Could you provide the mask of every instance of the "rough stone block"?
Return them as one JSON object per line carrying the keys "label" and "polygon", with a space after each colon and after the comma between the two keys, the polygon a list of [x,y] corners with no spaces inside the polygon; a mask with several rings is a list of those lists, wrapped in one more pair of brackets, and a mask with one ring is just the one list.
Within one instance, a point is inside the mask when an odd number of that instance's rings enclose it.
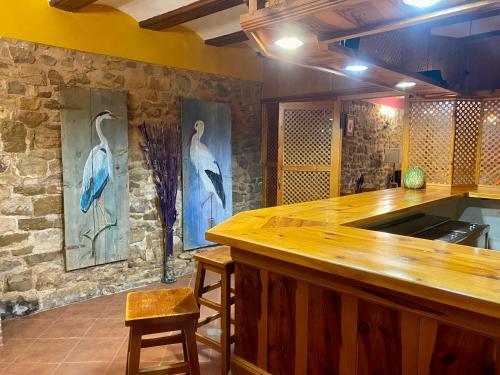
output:
{"label": "rough stone block", "polygon": [[54,227],[54,221],[46,219],[45,217],[38,217],[36,218],[30,218],[24,219],[22,218],[18,219],[18,228],[21,230],[25,231],[36,230],[40,230],[52,228]]}
{"label": "rough stone block", "polygon": [[58,250],[57,252],[39,253],[26,256],[24,259],[28,265],[29,266],[33,266],[41,263],[55,261],[53,260],[57,259],[60,253]]}
{"label": "rough stone block", "polygon": [[26,157],[19,160],[16,166],[18,171],[19,175],[25,177],[43,177],[47,174],[48,166],[47,161],[37,158],[30,157]]}
{"label": "rough stone block", "polygon": [[19,243],[27,239],[28,239],[28,233],[12,233],[14,234],[9,234],[1,235],[0,238],[0,247],[10,246],[14,244]]}
{"label": "rough stone block", "polygon": [[22,263],[18,260],[2,260],[0,263],[0,274],[12,271],[22,266]]}
{"label": "rough stone block", "polygon": [[40,124],[48,119],[48,115],[44,112],[30,111],[20,111],[19,115],[18,115],[17,119],[25,125],[30,128],[34,128],[39,126]]}
{"label": "rough stone block", "polygon": [[33,250],[33,246],[26,246],[24,247],[19,248],[15,249],[12,249],[11,252],[13,256],[22,256],[26,255],[31,254]]}
{"label": "rough stone block", "polygon": [[5,200],[0,202],[0,212],[5,215],[31,215],[33,211],[33,208],[31,200],[29,197],[21,197],[23,196]]}
{"label": "rough stone block", "polygon": [[15,186],[14,189],[14,193],[24,195],[30,196],[35,195],[40,195],[45,193],[45,188],[44,186],[36,185],[23,185],[19,186]]}
{"label": "rough stone block", "polygon": [[27,291],[34,288],[33,287],[32,271],[28,270],[23,272],[11,275],[8,276],[6,280],[7,287],[7,291]]}
{"label": "rough stone block", "polygon": [[43,216],[51,214],[58,214],[62,213],[62,196],[47,196],[42,198],[36,199],[33,204],[34,208],[34,216]]}
{"label": "rough stone block", "polygon": [[0,126],[1,132],[1,136],[4,146],[3,150],[6,152],[24,152],[26,149],[26,137],[27,133],[25,128],[22,123],[18,122],[10,121],[3,121]]}
{"label": "rough stone block", "polygon": [[33,64],[35,61],[35,57],[33,53],[28,49],[23,48],[14,46],[9,46],[9,52],[12,59],[14,63],[22,63]]}
{"label": "rough stone block", "polygon": [[7,93],[10,94],[24,95],[26,92],[26,86],[23,84],[17,81],[9,81],[7,85]]}

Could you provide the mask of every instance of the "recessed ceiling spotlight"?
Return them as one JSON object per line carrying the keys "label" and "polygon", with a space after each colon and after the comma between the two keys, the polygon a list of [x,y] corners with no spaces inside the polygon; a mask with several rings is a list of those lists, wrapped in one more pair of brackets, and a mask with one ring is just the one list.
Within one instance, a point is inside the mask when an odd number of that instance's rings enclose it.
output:
{"label": "recessed ceiling spotlight", "polygon": [[429,7],[434,5],[441,1],[442,0],[403,0],[403,4],[404,3],[408,5],[416,7],[421,8]]}
{"label": "recessed ceiling spotlight", "polygon": [[286,49],[290,50],[295,49],[303,45],[303,41],[300,40],[295,37],[285,37],[275,41],[275,44],[284,49]]}
{"label": "recessed ceiling spotlight", "polygon": [[349,65],[345,67],[345,70],[352,72],[361,72],[367,70],[368,68],[367,66],[359,64],[354,64],[356,65]]}
{"label": "recessed ceiling spotlight", "polygon": [[403,81],[396,84],[396,87],[400,89],[405,89],[410,88],[415,86],[416,84],[415,82],[407,81]]}

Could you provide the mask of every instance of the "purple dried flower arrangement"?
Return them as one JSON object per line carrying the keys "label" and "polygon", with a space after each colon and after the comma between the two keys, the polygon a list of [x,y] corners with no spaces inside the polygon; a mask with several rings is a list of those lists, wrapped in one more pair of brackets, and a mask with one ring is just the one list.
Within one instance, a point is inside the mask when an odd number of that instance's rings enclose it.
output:
{"label": "purple dried flower arrangement", "polygon": [[162,281],[169,283],[176,281],[173,266],[173,227],[177,217],[176,202],[179,178],[180,156],[180,130],[178,123],[157,123],[146,124],[145,122],[139,126],[144,141],[141,146],[146,158],[147,164],[153,175],[153,178],[158,196],[161,213],[161,218],[165,231],[164,246],[164,271]]}

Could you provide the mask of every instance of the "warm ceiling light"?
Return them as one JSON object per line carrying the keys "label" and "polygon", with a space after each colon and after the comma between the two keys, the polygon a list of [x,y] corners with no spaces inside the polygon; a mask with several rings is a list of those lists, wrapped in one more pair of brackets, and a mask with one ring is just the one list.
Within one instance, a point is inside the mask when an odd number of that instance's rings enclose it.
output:
{"label": "warm ceiling light", "polygon": [[403,81],[396,84],[396,87],[400,89],[405,89],[410,88],[415,86],[417,84],[414,82],[407,81]]}
{"label": "warm ceiling light", "polygon": [[295,49],[303,45],[304,43],[300,40],[294,37],[286,37],[275,41],[275,44],[284,49],[289,49],[287,50]]}
{"label": "warm ceiling light", "polygon": [[381,105],[380,108],[380,114],[391,118],[395,116],[396,115],[396,111],[392,107],[384,105]]}
{"label": "warm ceiling light", "polygon": [[442,0],[403,0],[403,4],[404,3],[408,5],[416,7],[421,8],[429,7],[434,5],[441,1]]}
{"label": "warm ceiling light", "polygon": [[364,65],[357,64],[355,65],[349,65],[345,67],[345,70],[352,72],[360,72],[364,71],[368,69],[368,67]]}

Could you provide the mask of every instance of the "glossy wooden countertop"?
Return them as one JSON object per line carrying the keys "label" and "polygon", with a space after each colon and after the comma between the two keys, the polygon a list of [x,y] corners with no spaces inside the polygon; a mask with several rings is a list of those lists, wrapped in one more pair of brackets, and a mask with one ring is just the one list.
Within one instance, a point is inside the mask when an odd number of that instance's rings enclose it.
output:
{"label": "glossy wooden countertop", "polygon": [[443,201],[467,196],[481,198],[500,199],[500,187],[454,188],[439,186],[430,186],[423,190],[391,189],[293,205],[274,207],[241,213],[205,233],[208,240],[245,250],[257,254],[366,283],[491,316],[500,318],[500,251],[496,251],[372,231],[353,227],[363,225]]}

